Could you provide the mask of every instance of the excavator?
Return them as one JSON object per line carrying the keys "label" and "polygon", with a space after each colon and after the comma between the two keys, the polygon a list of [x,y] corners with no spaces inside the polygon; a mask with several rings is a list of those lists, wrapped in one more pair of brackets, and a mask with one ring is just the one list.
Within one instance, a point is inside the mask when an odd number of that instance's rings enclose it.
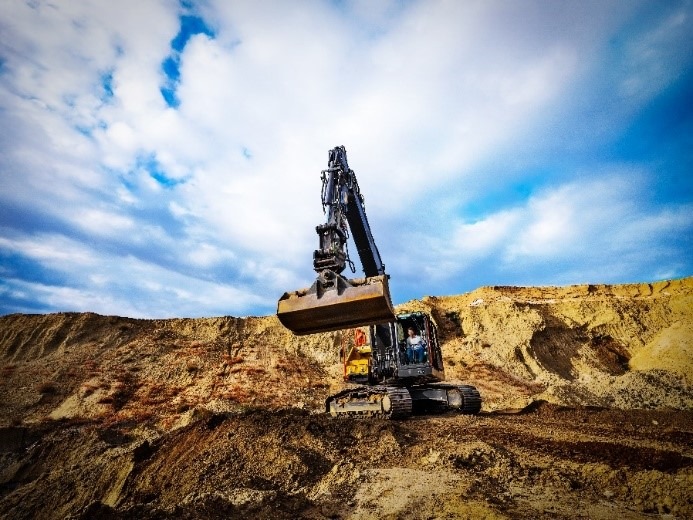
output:
{"label": "excavator", "polygon": [[[315,227],[319,238],[319,248],[313,253],[313,267],[318,277],[310,287],[283,294],[278,301],[277,316],[283,325],[297,335],[352,329],[354,334],[342,336],[342,355],[345,381],[351,384],[344,390],[327,397],[324,410],[332,416],[374,416],[394,419],[407,417],[413,413],[441,412],[451,410],[466,414],[477,414],[481,407],[481,396],[474,386],[445,383],[444,367],[436,324],[431,316],[422,312],[395,314],[390,294],[387,274],[366,216],[364,198],[360,191],[354,171],[349,168],[345,146],[338,146],[328,152],[328,168],[321,172],[323,210],[326,214],[326,222]],[[357,250],[365,277],[348,279],[342,275],[347,265],[356,273],[348,252],[349,231]]]}

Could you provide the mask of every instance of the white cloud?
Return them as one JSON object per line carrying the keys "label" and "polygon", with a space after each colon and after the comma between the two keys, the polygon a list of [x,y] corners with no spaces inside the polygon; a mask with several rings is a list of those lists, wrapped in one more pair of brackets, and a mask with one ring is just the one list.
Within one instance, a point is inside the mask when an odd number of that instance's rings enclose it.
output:
{"label": "white cloud", "polygon": [[36,260],[50,267],[66,269],[70,266],[84,267],[96,265],[97,261],[89,248],[69,240],[65,236],[44,234],[36,237],[25,237],[11,238],[0,237],[0,250],[17,254]]}
{"label": "white cloud", "polygon": [[90,232],[95,235],[106,235],[115,236],[124,233],[128,233],[135,229],[135,222],[130,218],[111,212],[92,208],[79,211],[71,215],[72,218],[76,225]]}
{"label": "white cloud", "polygon": [[[15,3],[0,24],[4,36],[0,44],[0,203],[11,209],[0,246],[70,278],[69,258],[97,258],[101,268],[90,263],[84,278],[94,286],[73,284],[75,302],[144,315],[186,313],[217,311],[226,304],[240,312],[257,306],[271,312],[274,295],[312,279],[311,255],[318,243],[314,228],[322,219],[319,176],[331,147],[344,144],[360,184],[379,247],[390,272],[413,277],[422,270],[439,282],[493,260],[507,270],[536,263],[560,263],[565,272],[576,270],[573,258],[586,258],[583,273],[594,263],[592,249],[632,253],[639,232],[661,247],[660,230],[684,229],[689,215],[685,207],[642,208],[636,201],[646,191],[621,172],[581,184],[579,172],[540,179],[545,187],[528,200],[497,204],[477,221],[454,214],[489,187],[509,185],[523,175],[515,156],[531,156],[539,142],[557,142],[556,149],[594,141],[598,126],[611,132],[628,127],[626,117],[676,78],[687,63],[685,29],[690,25],[688,9],[671,9],[670,16],[644,23],[634,39],[618,40],[627,58],[607,76],[601,59],[641,4],[616,2],[554,6],[541,2],[510,4],[503,2],[306,2],[298,9],[288,2],[209,2],[184,6],[175,1],[129,2]],[[214,35],[194,34],[179,55],[178,107],[168,106],[159,89],[170,82],[163,70],[184,13],[203,16]],[[401,249],[412,237],[412,228],[434,255],[434,260],[409,258]],[[48,283],[36,285],[29,279],[18,293],[33,287],[44,301],[57,302],[61,292]],[[128,292],[145,281],[152,298],[127,306]],[[407,202],[414,198],[429,201],[435,192],[444,197],[416,213]],[[577,136],[544,127],[548,120],[559,120]],[[604,92],[585,94],[594,84],[605,91],[608,104],[591,106]],[[98,303],[98,291],[111,291],[113,304]],[[621,92],[630,96],[627,108],[616,103]],[[641,184],[651,181],[654,174],[638,173]],[[588,167],[608,169],[590,156]],[[491,173],[484,166],[494,160],[501,165]],[[587,105],[590,115],[578,114]]]}
{"label": "white cloud", "polygon": [[[194,270],[187,274],[139,259],[131,255],[120,256],[104,251],[98,251],[64,237],[47,235],[34,238],[24,237],[13,240],[0,238],[0,253],[18,253],[34,260],[43,267],[58,275],[63,284],[26,281],[6,276],[4,283],[20,299],[33,298],[42,302],[44,311],[59,310],[88,310],[104,314],[124,314],[135,317],[178,316],[201,316],[209,313],[245,315],[258,305],[273,305],[275,294],[260,296],[252,287],[207,280],[193,276]],[[203,252],[201,256],[192,255],[193,265],[200,266],[200,261],[208,261]],[[218,260],[225,253],[213,252]]]}
{"label": "white cloud", "polygon": [[[447,234],[427,239],[429,255],[426,273],[430,278],[452,284],[457,277],[483,267],[529,278],[541,272],[545,283],[578,283],[585,280],[599,280],[638,276],[637,269],[643,267],[643,254],[654,264],[663,258],[675,258],[681,245],[669,237],[690,236],[693,231],[693,205],[685,205],[671,209],[654,207],[646,202],[649,186],[644,173],[617,167],[600,175],[584,176],[578,181],[547,189],[531,197],[523,205],[493,213],[475,222],[456,221]],[[660,265],[648,275],[653,277],[662,272]],[[677,277],[686,273],[678,272]]]}
{"label": "white cloud", "polygon": [[515,210],[509,210],[490,215],[488,218],[471,223],[456,223],[450,245],[459,251],[464,251],[465,256],[478,259],[486,256],[491,252],[499,248],[518,227],[522,216],[521,211]]}
{"label": "white cloud", "polygon": [[192,263],[201,267],[208,267],[217,264],[224,259],[227,258],[232,260],[235,259],[235,255],[228,251],[223,251],[213,245],[205,243],[192,244],[191,250],[186,254]]}
{"label": "white cloud", "polygon": [[683,35],[689,35],[693,24],[689,13],[683,6],[664,18],[656,25],[644,31],[639,38],[631,40],[625,47],[625,52],[623,77],[619,86],[619,93],[625,97],[634,98],[638,101],[649,99],[683,72],[693,47],[690,38]]}

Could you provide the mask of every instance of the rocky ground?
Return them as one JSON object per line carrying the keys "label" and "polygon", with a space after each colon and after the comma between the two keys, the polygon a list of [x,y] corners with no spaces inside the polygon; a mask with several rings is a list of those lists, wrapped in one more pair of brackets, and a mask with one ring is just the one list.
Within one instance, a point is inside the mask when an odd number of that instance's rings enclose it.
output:
{"label": "rocky ground", "polygon": [[275,317],[143,320],[85,314],[13,315],[0,318],[0,518],[482,518],[693,518],[693,278],[675,281],[617,286],[584,285],[559,288],[486,287],[461,296],[429,297],[400,306],[399,310],[424,309],[434,317],[442,334],[447,379],[477,385],[485,401],[480,416],[421,416],[401,421],[333,419],[320,414],[324,397],[341,387],[339,357],[341,332],[297,338],[281,327]]}

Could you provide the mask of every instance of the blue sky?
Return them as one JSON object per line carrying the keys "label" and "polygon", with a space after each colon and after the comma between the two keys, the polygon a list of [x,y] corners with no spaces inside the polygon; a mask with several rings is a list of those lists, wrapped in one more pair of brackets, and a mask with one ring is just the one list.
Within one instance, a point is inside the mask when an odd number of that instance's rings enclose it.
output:
{"label": "blue sky", "polygon": [[693,7],[689,1],[313,1],[120,1],[49,2],[36,0],[1,3],[0,10],[0,313],[84,311],[138,317],[271,315],[281,294],[313,283],[312,254],[318,243],[315,226],[324,221],[320,201],[320,175],[332,146],[344,145],[363,192],[370,224],[389,274],[395,304],[427,295],[459,294],[483,285],[553,285],[652,281],[693,275]]}

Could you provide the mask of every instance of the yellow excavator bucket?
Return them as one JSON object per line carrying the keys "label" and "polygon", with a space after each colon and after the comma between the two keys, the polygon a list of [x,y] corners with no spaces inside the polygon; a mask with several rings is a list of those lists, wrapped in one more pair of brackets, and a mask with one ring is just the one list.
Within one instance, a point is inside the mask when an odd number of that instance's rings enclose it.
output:
{"label": "yellow excavator bucket", "polygon": [[278,301],[277,315],[281,323],[295,334],[303,335],[337,330],[391,321],[395,319],[387,282],[387,274],[362,279],[348,280],[339,277],[339,282],[328,289],[323,289],[316,283],[310,288],[284,294]]}

